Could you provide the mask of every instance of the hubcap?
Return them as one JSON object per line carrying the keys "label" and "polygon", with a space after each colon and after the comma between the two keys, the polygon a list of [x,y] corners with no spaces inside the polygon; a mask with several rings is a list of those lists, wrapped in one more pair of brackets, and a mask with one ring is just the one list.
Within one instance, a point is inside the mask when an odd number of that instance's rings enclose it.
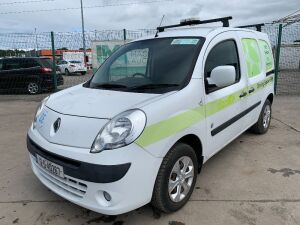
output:
{"label": "hubcap", "polygon": [[265,110],[264,108],[263,119],[263,126],[266,130],[268,127],[270,122],[271,116],[271,109],[269,105],[266,105]]}
{"label": "hubcap", "polygon": [[190,190],[193,182],[194,176],[194,166],[193,162],[191,158],[187,156],[183,156],[176,162],[171,172],[169,179],[168,189],[170,198],[174,202],[179,202],[183,200],[186,197]]}
{"label": "hubcap", "polygon": [[37,84],[35,83],[29,83],[28,86],[28,92],[32,94],[34,94],[38,92],[39,88]]}

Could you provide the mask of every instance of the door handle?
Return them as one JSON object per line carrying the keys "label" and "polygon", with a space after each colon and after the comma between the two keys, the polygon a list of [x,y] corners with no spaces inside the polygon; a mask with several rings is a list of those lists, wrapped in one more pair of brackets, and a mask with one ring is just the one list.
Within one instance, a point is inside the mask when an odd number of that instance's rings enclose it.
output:
{"label": "door handle", "polygon": [[248,92],[249,92],[249,94],[255,91],[256,90],[252,87]]}
{"label": "door handle", "polygon": [[242,98],[246,96],[247,96],[247,92],[242,92],[244,93],[241,93],[239,97]]}

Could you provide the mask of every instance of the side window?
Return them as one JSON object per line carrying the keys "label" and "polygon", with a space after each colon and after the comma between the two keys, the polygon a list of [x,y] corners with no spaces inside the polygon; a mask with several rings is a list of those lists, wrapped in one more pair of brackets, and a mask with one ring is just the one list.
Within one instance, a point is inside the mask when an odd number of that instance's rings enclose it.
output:
{"label": "side window", "polygon": [[23,59],[20,64],[21,64],[20,67],[21,68],[30,68],[34,67],[39,66],[37,62],[35,60],[29,59]]}
{"label": "side window", "polygon": [[274,69],[274,63],[273,54],[271,49],[269,45],[266,41],[262,40],[259,40],[259,45],[262,50],[264,53],[265,60],[266,66],[266,72],[268,72]]}
{"label": "side window", "polygon": [[9,70],[20,69],[20,63],[18,61],[14,60],[8,60],[4,63],[3,70]]}
{"label": "side window", "polygon": [[139,77],[143,76],[142,77],[146,76],[148,60],[149,49],[136,49],[131,51],[130,51],[118,57],[112,64],[109,69],[108,76],[109,74],[109,80],[112,81],[117,81],[123,79],[127,79],[125,78],[134,76]]}
{"label": "side window", "polygon": [[262,69],[259,47],[257,42],[255,39],[249,38],[243,38],[242,41],[243,50],[246,58],[247,67],[247,71],[248,77],[253,77],[258,75],[261,73]]}
{"label": "side window", "polygon": [[0,60],[0,72],[3,68],[3,60]]}
{"label": "side window", "polygon": [[217,45],[212,48],[207,57],[205,64],[204,73],[206,80],[206,90],[208,93],[219,89],[216,85],[210,83],[209,81],[210,75],[212,70],[217,67],[220,66],[230,65],[235,67],[236,73],[236,81],[237,83],[240,79],[240,69],[239,58],[236,44],[234,40],[227,40],[217,44]]}

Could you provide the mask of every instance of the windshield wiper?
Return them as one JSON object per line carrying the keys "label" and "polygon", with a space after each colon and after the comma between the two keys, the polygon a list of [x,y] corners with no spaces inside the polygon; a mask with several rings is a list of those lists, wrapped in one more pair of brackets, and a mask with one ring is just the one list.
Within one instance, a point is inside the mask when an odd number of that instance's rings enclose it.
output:
{"label": "windshield wiper", "polygon": [[134,86],[129,88],[129,90],[137,90],[152,89],[162,88],[171,87],[177,87],[180,85],[178,84],[144,84],[146,85]]}
{"label": "windshield wiper", "polygon": [[102,88],[107,89],[122,88],[128,88],[128,86],[120,84],[106,83],[102,83],[100,84],[92,85],[92,88]]}

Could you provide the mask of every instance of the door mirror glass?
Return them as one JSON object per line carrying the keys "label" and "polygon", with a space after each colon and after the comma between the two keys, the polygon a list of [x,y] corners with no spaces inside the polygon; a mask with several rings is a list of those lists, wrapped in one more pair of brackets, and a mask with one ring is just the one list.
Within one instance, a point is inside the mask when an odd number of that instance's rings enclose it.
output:
{"label": "door mirror glass", "polygon": [[210,84],[214,84],[218,87],[220,88],[228,86],[234,84],[236,81],[236,71],[234,66],[230,66],[226,65],[227,66],[220,66],[216,67],[211,71],[211,75],[208,81]]}

